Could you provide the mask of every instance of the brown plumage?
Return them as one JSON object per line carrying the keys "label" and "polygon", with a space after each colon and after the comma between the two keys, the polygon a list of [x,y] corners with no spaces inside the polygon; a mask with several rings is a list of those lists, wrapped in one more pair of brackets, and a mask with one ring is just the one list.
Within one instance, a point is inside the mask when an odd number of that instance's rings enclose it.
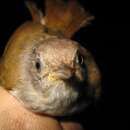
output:
{"label": "brown plumage", "polygon": [[18,28],[14,33],[10,39],[6,47],[3,55],[0,62],[0,84],[20,101],[26,107],[35,112],[48,114],[56,116],[61,116],[71,114],[81,110],[87,106],[93,99],[100,95],[100,74],[98,69],[91,54],[83,47],[78,43],[69,39],[79,29],[89,23],[89,22],[92,17],[88,15],[85,11],[76,1],[72,0],[68,1],[68,3],[65,3],[61,0],[46,0],[46,4],[45,16],[43,16],[42,11],[39,10],[33,2],[29,1],[27,5],[32,15],[33,20],[25,23]]}

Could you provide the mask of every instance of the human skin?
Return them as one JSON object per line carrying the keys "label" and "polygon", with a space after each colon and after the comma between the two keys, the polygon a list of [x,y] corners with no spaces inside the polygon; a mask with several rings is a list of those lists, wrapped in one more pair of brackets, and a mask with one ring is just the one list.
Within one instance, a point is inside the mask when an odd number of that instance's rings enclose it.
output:
{"label": "human skin", "polygon": [[0,86],[0,130],[83,130],[82,126],[78,123],[77,123],[70,121],[64,122],[60,122],[57,120],[55,118],[43,115],[39,115],[32,112],[31,112],[23,107],[15,98],[2,88]]}

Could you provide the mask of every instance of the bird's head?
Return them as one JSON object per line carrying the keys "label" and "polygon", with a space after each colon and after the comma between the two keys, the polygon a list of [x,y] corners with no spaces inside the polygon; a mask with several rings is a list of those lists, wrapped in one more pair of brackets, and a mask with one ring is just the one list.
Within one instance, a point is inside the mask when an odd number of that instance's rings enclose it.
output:
{"label": "bird's head", "polygon": [[22,100],[26,107],[31,108],[34,112],[50,114],[55,116],[66,115],[74,113],[81,110],[86,107],[97,94],[98,89],[99,85],[99,79],[100,75],[96,65],[88,51],[83,47],[76,42],[66,39],[53,38],[49,38],[43,42],[38,44],[32,49],[30,54],[27,53],[28,56],[24,56],[24,60],[20,60],[24,68],[21,75],[23,79],[17,81],[19,87],[16,87],[10,92],[19,99]]}

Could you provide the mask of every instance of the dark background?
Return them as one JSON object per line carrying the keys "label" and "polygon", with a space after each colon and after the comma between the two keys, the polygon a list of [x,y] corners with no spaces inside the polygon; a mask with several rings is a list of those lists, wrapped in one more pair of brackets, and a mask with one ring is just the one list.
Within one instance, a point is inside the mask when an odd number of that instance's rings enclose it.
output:
{"label": "dark background", "polygon": [[[78,41],[84,46],[89,49],[94,56],[97,63],[101,71],[102,75],[102,93],[101,98],[97,106],[91,108],[86,112],[79,118],[83,119],[83,124],[86,126],[87,130],[98,130],[96,129],[105,130],[119,129],[127,130],[128,116],[127,106],[128,100],[127,102],[128,96],[127,98],[128,93],[127,88],[123,79],[128,76],[122,72],[127,72],[126,62],[127,64],[128,59],[126,59],[127,51],[129,40],[130,21],[129,18],[128,3],[111,0],[106,0],[102,1],[98,0],[78,0],[86,10],[90,10],[91,14],[95,15],[95,19],[90,26],[82,29],[78,33],[74,34],[76,35],[72,38]],[[2,54],[4,48],[9,38],[15,29],[21,24],[27,20],[31,19],[30,15],[27,9],[24,4],[24,0],[16,0],[18,1],[13,0],[9,1],[10,0],[5,0],[0,2],[0,53]],[[43,0],[37,0],[40,7]]]}

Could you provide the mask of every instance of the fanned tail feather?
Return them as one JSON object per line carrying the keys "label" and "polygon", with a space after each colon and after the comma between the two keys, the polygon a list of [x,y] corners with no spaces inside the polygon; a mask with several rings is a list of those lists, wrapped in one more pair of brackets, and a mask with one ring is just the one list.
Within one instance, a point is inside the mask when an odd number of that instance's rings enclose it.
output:
{"label": "fanned tail feather", "polygon": [[75,32],[76,32],[81,28],[89,24],[90,22],[94,17],[89,15],[89,13],[84,10],[76,0],[69,0],[65,2],[64,0],[45,0],[45,14],[44,18],[43,15],[41,18],[41,14],[42,14],[33,2],[27,2],[27,5],[30,11],[34,21],[39,21],[39,22],[47,27],[49,33],[55,33],[61,34],[65,37],[69,38],[73,36]]}
{"label": "fanned tail feather", "polygon": [[25,2],[26,5],[29,10],[29,11],[31,14],[33,21],[38,22],[40,22],[43,17],[43,15],[40,9],[39,10],[37,6],[33,1],[29,0]]}

